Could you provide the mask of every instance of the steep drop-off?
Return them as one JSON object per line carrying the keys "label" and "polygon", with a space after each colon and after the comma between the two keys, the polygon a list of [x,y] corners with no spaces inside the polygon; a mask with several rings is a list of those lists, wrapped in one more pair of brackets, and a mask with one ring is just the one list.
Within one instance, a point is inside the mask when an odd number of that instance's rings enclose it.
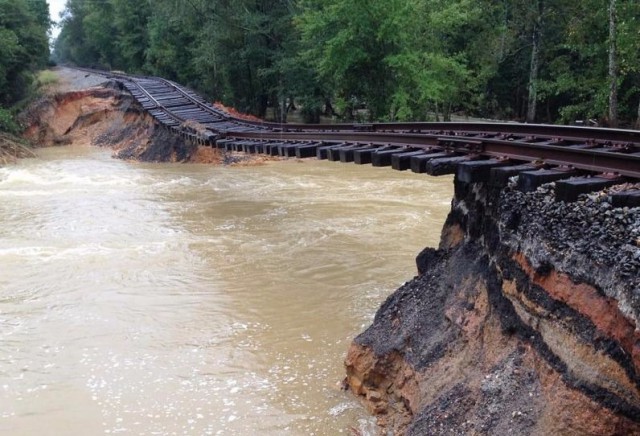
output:
{"label": "steep drop-off", "polygon": [[569,205],[554,199],[553,185],[547,185],[532,193],[522,193],[511,186],[501,189],[456,181],[456,193],[438,250],[426,249],[417,259],[419,275],[391,295],[376,314],[373,324],[354,341],[346,358],[346,387],[358,395],[377,418],[383,432],[391,434],[590,434],[640,434],[640,209],[613,208],[609,191],[593,194]]}
{"label": "steep drop-off", "polygon": [[114,150],[114,157],[145,162],[183,162],[225,164],[251,164],[260,163],[266,159],[252,156],[233,156],[213,148],[199,145],[172,133],[155,122],[123,88],[115,82],[107,82],[106,84],[86,89],[55,93],[44,97],[34,103],[21,116],[21,122],[28,127],[23,136],[38,146],[48,146],[78,144],[88,144],[108,147]]}

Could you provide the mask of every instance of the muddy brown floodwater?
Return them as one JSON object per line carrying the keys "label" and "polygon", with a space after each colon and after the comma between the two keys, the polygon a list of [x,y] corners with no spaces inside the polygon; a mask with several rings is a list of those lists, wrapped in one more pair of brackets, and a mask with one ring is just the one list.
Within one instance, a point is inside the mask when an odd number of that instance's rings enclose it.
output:
{"label": "muddy brown floodwater", "polygon": [[0,170],[0,433],[15,435],[109,434],[170,435],[223,434],[324,435],[374,432],[373,423],[355,399],[337,386],[344,375],[343,360],[352,338],[371,322],[376,309],[393,290],[416,274],[414,258],[424,246],[436,246],[454,188],[450,177],[436,178],[375,168],[318,161],[285,161],[261,166],[237,168],[196,165],[130,163],[112,159],[107,151],[84,146],[39,150],[40,156]]}

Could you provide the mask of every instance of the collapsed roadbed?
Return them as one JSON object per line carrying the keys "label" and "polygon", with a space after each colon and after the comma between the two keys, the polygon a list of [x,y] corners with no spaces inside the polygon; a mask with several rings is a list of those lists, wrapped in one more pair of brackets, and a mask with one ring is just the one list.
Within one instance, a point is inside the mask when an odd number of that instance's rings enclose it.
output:
{"label": "collapsed roadbed", "polygon": [[175,134],[158,123],[145,111],[121,85],[113,81],[108,81],[103,84],[85,89],[77,89],[52,93],[41,98],[32,104],[21,116],[20,122],[27,127],[23,136],[34,144],[41,147],[76,144],[95,145],[113,149],[115,158],[147,162],[179,162],[252,165],[262,163],[270,158],[234,154],[203,145]]}

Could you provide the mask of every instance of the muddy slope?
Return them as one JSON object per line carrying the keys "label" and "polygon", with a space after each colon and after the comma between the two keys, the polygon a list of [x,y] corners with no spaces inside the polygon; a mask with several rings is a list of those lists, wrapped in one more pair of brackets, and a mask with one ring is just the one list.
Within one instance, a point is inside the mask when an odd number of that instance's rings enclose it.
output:
{"label": "muddy slope", "polygon": [[28,126],[24,136],[39,146],[78,144],[89,144],[113,147],[116,157],[135,159],[146,161],[187,161],[195,154],[195,148],[181,141],[166,137],[165,132],[156,125],[151,117],[142,110],[129,94],[114,82],[109,82],[104,85],[81,90],[57,93],[44,97],[32,105],[22,116],[22,123]]}
{"label": "muddy slope", "polygon": [[[148,162],[189,162],[218,164],[237,163],[247,164],[249,158],[228,156],[219,150],[199,145],[172,133],[155,122],[117,82],[107,82],[101,85],[85,89],[74,89],[70,91],[62,91],[45,96],[30,106],[21,116],[21,124],[28,126],[24,134],[25,138],[40,147],[76,144],[88,144],[108,147],[114,150],[114,157],[124,159]],[[70,88],[69,84],[65,84],[62,89]],[[265,159],[253,159],[259,163]]]}
{"label": "muddy slope", "polygon": [[640,434],[640,209],[614,208],[607,191],[586,197],[574,204],[555,202],[552,184],[528,195],[511,188],[495,190],[482,185],[469,185],[456,182],[456,195],[437,250],[427,249],[417,259],[419,275],[397,291],[380,308],[371,327],[355,339],[346,357],[347,387],[362,399],[386,433],[397,434]]}

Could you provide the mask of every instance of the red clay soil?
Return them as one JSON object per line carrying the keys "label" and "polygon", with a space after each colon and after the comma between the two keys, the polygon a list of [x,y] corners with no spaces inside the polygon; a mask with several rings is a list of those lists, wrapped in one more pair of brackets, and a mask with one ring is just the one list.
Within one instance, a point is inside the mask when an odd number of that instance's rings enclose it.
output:
{"label": "red clay soil", "polygon": [[249,114],[242,113],[231,107],[226,106],[220,102],[214,102],[213,104],[215,108],[223,111],[234,117],[248,121],[257,122],[263,122],[263,120],[259,118]]}

